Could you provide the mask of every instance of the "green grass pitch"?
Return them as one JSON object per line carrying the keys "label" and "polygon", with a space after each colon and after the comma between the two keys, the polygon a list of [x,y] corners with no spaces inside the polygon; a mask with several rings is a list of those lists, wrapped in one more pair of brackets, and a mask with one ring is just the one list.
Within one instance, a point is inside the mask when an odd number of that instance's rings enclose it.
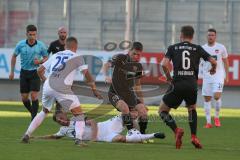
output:
{"label": "green grass pitch", "polygon": [[[202,143],[204,148],[200,150],[195,149],[190,142],[190,133],[186,115],[186,109],[182,107],[172,113],[176,118],[179,127],[183,127],[185,131],[182,149],[176,151],[174,144],[174,136],[168,127],[160,121],[157,112],[158,107],[149,107],[149,114],[151,115],[148,130],[150,132],[163,131],[166,135],[166,139],[162,140],[154,140],[154,143],[140,144],[113,143],[93,142],[89,142],[89,147],[82,148],[75,146],[73,140],[66,138],[59,140],[32,140],[29,145],[20,143],[20,139],[28,126],[30,120],[30,116],[25,109],[20,103],[0,102],[0,160],[68,160],[66,159],[73,160],[77,159],[82,160],[129,160],[127,159],[136,160],[209,160],[240,160],[240,109],[222,109],[221,114],[222,118],[222,127],[219,128],[205,129],[203,127],[205,120],[203,111],[199,106],[198,111],[199,118],[198,125],[198,136]],[[33,135],[43,135],[55,133],[59,126],[53,121],[51,113],[49,116]],[[83,105],[83,110],[88,111],[95,107],[93,105]],[[114,110],[108,113],[109,117],[118,113]],[[107,118],[106,116],[96,120],[99,121]],[[103,110],[110,107],[112,106],[105,106]]]}

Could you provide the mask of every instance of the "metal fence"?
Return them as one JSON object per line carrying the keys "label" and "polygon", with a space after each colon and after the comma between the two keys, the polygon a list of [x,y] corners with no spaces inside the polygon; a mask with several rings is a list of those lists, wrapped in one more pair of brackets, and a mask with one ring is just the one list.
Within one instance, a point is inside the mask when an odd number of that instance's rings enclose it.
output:
{"label": "metal fence", "polygon": [[52,40],[57,39],[57,27],[64,25],[69,29],[69,34],[78,37],[81,49],[101,50],[107,42],[112,41],[118,43],[125,39],[141,41],[144,45],[145,51],[152,52],[164,51],[167,46],[178,41],[180,28],[183,25],[189,24],[194,26],[196,32],[194,40],[195,43],[204,44],[206,41],[206,32],[208,28],[213,27],[217,29],[219,42],[225,45],[230,53],[240,53],[240,0],[0,0],[0,47],[14,47],[18,40],[25,38],[25,29],[26,25],[32,23],[38,25],[39,38],[48,45]]}

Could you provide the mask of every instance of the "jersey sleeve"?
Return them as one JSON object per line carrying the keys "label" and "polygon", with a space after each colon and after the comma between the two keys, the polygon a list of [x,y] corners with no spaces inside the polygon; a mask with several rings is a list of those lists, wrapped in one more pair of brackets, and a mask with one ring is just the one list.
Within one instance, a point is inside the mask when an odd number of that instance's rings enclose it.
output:
{"label": "jersey sleeve", "polygon": [[198,53],[199,53],[201,58],[205,61],[209,61],[208,60],[211,55],[202,48],[203,47],[199,45],[198,48]]}
{"label": "jersey sleeve", "polygon": [[51,66],[53,59],[53,57],[56,57],[54,55],[50,57],[47,61],[42,64],[46,70],[50,71]]}
{"label": "jersey sleeve", "polygon": [[18,56],[20,54],[20,50],[21,46],[20,41],[16,46],[13,54],[16,56]]}
{"label": "jersey sleeve", "polygon": [[48,56],[48,52],[45,44],[43,43],[42,42],[41,49],[41,54],[43,57]]}
{"label": "jersey sleeve", "polygon": [[88,69],[88,65],[86,64],[84,59],[82,57],[80,60],[80,64],[81,64],[78,69],[81,71]]}
{"label": "jersey sleeve", "polygon": [[223,46],[222,57],[223,58],[227,58],[228,56],[228,54],[225,46]]}
{"label": "jersey sleeve", "polygon": [[53,51],[53,43],[50,43],[50,44],[47,50],[48,54],[51,54]]}
{"label": "jersey sleeve", "polygon": [[165,57],[171,60],[172,58],[173,50],[173,46],[169,46],[165,55]]}
{"label": "jersey sleeve", "polygon": [[124,65],[125,60],[126,62],[127,56],[123,54],[119,54],[114,56],[113,55],[112,62],[112,66],[119,66],[119,67],[123,65]]}

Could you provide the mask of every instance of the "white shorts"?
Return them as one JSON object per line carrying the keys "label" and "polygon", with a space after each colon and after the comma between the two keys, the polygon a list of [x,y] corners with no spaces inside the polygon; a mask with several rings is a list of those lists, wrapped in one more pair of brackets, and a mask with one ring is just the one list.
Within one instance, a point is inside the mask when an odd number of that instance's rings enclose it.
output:
{"label": "white shorts", "polygon": [[120,126],[119,123],[115,123],[114,121],[107,120],[109,121],[101,122],[99,122],[98,125],[98,135],[97,137],[98,141],[111,142],[114,138],[115,137],[119,135],[120,135],[124,128],[121,124]]}
{"label": "white shorts", "polygon": [[60,93],[52,89],[49,85],[47,81],[44,84],[42,98],[42,103],[43,107],[49,110],[49,112],[52,108],[52,106],[55,101],[59,102],[62,107],[66,110],[66,109],[70,110],[72,109],[80,106],[80,102],[77,96],[72,93],[73,94],[66,94]]}
{"label": "white shorts", "polygon": [[222,92],[223,90],[223,88],[224,84],[222,83],[211,83],[203,82],[202,89],[202,95],[205,96],[214,96],[214,93],[218,92]]}

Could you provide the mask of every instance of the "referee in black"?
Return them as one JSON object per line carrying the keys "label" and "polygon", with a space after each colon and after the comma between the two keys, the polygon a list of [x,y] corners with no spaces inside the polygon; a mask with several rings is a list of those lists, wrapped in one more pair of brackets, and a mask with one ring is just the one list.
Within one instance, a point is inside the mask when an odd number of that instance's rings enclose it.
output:
{"label": "referee in black", "polygon": [[[50,43],[48,50],[48,54],[51,55],[49,54],[54,54],[60,51],[64,51],[65,49],[66,40],[67,36],[68,33],[66,28],[62,26],[58,28],[58,36],[59,38]],[[60,105],[56,100],[56,111],[55,113],[61,110],[62,107]]]}
{"label": "referee in black", "polygon": [[[196,109],[197,93],[197,87],[198,73],[200,58],[202,58],[206,61],[209,61],[213,67],[208,71],[213,75],[216,71],[216,61],[199,45],[193,44],[192,41],[194,33],[194,30],[192,26],[183,26],[181,29],[181,34],[180,38],[181,42],[173,45],[169,46],[164,58],[161,63],[162,66],[168,81],[173,84],[173,90],[163,96],[162,102],[159,109],[159,114],[162,119],[172,130],[175,134],[176,142],[176,148],[180,150],[182,143],[182,137],[184,133],[183,128],[178,128],[175,121],[169,113],[172,108],[177,109],[181,105],[182,101],[185,101],[188,112],[189,122],[191,133],[191,141],[195,148],[203,148],[199,140],[196,135],[197,131],[197,113]],[[173,64],[173,78],[171,77],[170,72],[168,68],[170,60]]]}
{"label": "referee in black", "polygon": [[[11,71],[9,77],[10,81],[14,79],[14,73],[16,61],[17,56],[20,55],[21,64],[20,79],[20,91],[22,99],[22,101],[24,105],[31,114],[32,119],[36,116],[39,107],[38,94],[40,90],[40,79],[37,73],[37,69],[39,65],[40,64],[44,63],[47,59],[48,55],[46,47],[44,43],[36,39],[37,37],[37,27],[33,25],[29,25],[26,27],[26,31],[27,39],[22,40],[18,42],[15,49],[11,59]],[[31,102],[29,99],[29,93],[31,97]]]}
{"label": "referee in black", "polygon": [[122,112],[122,116],[123,122],[126,126],[129,131],[133,128],[133,122],[130,115],[130,110],[137,110],[139,115],[139,122],[140,132],[144,135],[147,128],[148,121],[147,116],[147,109],[144,104],[143,96],[141,88],[141,78],[143,75],[143,66],[139,63],[143,48],[143,45],[139,42],[134,42],[128,54],[121,54],[115,55],[112,59],[111,63],[111,67],[113,67],[112,82],[108,94],[109,100],[114,107],[121,112]]}

